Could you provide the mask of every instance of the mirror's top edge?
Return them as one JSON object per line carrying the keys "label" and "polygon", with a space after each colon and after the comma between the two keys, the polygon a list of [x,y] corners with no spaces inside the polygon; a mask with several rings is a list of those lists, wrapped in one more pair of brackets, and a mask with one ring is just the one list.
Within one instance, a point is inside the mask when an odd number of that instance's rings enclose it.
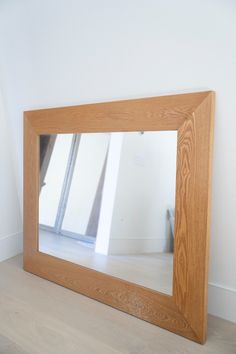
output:
{"label": "mirror's top edge", "polygon": [[71,109],[82,107],[90,107],[115,103],[117,104],[128,103],[134,103],[139,102],[150,101],[160,99],[166,99],[177,98],[175,99],[182,98],[186,98],[196,96],[202,96],[202,99],[206,97],[210,94],[215,94],[215,91],[211,90],[202,90],[204,91],[188,92],[175,93],[167,94],[161,94],[157,96],[153,96],[139,97],[128,99],[114,99],[106,101],[91,102],[87,102],[71,105],[60,106],[46,107],[31,109],[23,111],[24,115],[31,113],[46,111],[58,110]]}

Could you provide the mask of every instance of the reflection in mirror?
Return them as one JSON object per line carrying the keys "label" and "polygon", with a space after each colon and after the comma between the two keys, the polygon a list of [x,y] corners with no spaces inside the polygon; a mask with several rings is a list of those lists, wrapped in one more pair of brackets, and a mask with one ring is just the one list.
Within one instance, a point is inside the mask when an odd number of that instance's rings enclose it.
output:
{"label": "reflection in mirror", "polygon": [[163,293],[172,294],[174,226],[177,136],[176,131],[159,131],[157,132],[94,133],[46,135],[40,135],[40,177],[39,216],[39,251],[125,280]]}

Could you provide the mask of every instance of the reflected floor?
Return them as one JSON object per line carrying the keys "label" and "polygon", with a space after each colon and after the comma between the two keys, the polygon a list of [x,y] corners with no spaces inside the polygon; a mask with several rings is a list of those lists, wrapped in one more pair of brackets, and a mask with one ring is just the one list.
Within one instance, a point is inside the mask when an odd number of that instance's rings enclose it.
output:
{"label": "reflected floor", "polygon": [[93,246],[85,244],[77,240],[67,237],[57,235],[40,229],[39,246],[39,250],[44,253],[90,268],[143,286],[161,292],[172,295],[173,258],[173,253],[156,253],[128,255],[111,255],[107,256],[98,254],[94,252]]}

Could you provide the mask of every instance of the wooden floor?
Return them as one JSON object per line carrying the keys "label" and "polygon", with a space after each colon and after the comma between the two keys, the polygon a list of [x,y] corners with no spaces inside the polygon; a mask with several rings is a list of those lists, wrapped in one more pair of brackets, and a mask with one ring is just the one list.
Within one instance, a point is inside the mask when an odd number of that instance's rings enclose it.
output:
{"label": "wooden floor", "polygon": [[103,255],[94,252],[93,244],[89,247],[75,239],[58,235],[44,230],[40,230],[39,245],[39,250],[44,253],[52,255],[59,258],[91,268],[96,270],[128,281],[157,291],[171,295],[172,291],[173,265],[173,253],[155,253],[137,254],[115,255]]}
{"label": "wooden floor", "polygon": [[69,354],[73,353],[80,354],[116,354],[121,353],[128,354],[164,354],[168,353],[175,354],[207,353],[216,354],[236,354],[236,325],[209,315],[209,331],[207,344],[202,346],[145,322],[47,281],[25,272],[22,269],[22,258],[19,256],[7,261],[0,263],[0,354],[20,354],[27,353],[34,354],[38,353],[43,354]]}

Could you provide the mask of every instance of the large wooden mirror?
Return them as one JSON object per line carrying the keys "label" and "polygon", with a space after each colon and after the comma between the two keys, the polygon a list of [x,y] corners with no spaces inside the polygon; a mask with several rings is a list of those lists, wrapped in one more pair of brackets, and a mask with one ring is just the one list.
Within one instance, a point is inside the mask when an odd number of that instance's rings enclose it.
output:
{"label": "large wooden mirror", "polygon": [[195,93],[50,109],[38,110],[25,112],[24,209],[24,269],[45,278],[200,343],[204,343],[206,337],[210,186],[214,93],[210,92]]}

